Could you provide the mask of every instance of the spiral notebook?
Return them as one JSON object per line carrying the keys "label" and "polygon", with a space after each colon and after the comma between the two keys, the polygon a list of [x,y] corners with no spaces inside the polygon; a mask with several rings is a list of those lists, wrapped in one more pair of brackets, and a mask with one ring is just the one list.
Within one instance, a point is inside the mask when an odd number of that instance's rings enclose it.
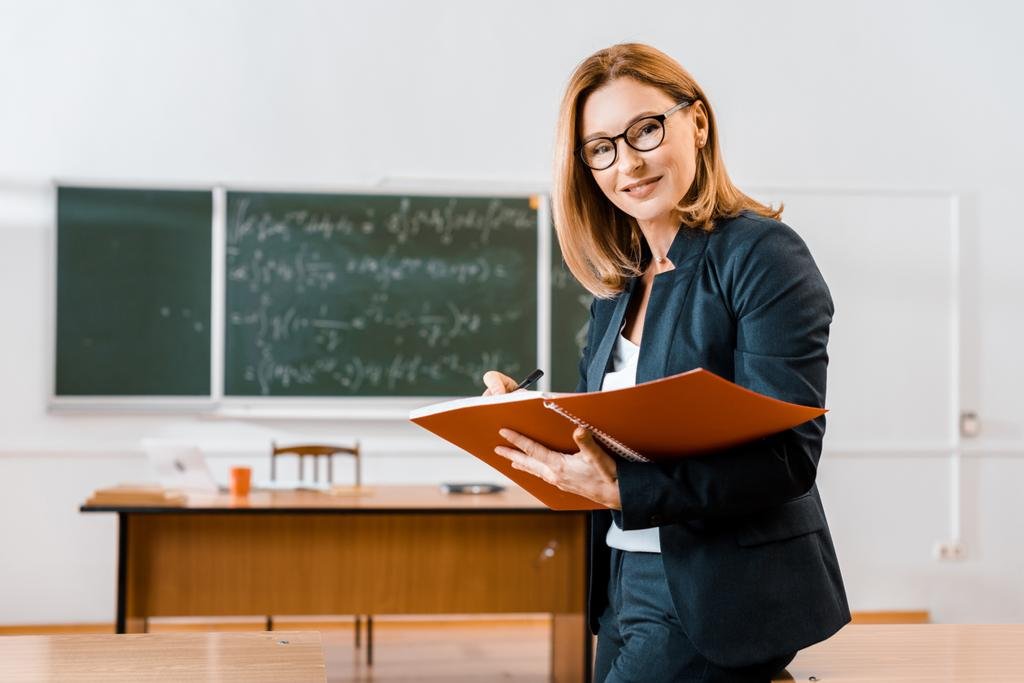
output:
{"label": "spiral notebook", "polygon": [[416,409],[410,413],[410,420],[490,465],[554,510],[588,510],[602,507],[592,501],[560,490],[527,473],[512,469],[508,461],[494,453],[495,446],[508,444],[497,433],[503,427],[515,430],[560,452],[576,452],[572,434],[577,424],[586,428],[611,452],[625,459],[646,462],[698,455],[733,446],[784,431],[826,413],[825,409],[784,402],[746,389],[701,368],[623,389],[577,394],[519,391],[510,394],[453,400]]}

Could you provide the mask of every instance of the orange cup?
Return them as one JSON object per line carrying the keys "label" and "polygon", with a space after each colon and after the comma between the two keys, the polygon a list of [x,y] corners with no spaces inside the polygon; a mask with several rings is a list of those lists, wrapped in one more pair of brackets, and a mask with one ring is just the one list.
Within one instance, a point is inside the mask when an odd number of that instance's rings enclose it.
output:
{"label": "orange cup", "polygon": [[251,482],[251,468],[244,466],[230,467],[230,491],[233,497],[245,497],[249,495]]}

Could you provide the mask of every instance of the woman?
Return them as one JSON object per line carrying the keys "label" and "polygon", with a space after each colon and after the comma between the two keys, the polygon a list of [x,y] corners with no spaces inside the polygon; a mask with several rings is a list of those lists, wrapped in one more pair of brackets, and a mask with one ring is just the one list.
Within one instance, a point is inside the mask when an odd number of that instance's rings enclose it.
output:
{"label": "woman", "polygon": [[[581,366],[579,392],[622,387],[702,367],[757,392],[800,404],[824,405],[828,333],[833,310],[829,292],[802,239],[778,219],[781,213],[742,194],[730,181],[722,161],[713,110],[702,90],[677,62],[649,46],[625,43],[600,51],[582,62],[571,77],[560,111],[552,204],[562,252],[571,272],[595,297]],[[516,467],[610,508],[593,515],[589,609],[591,630],[599,635],[595,681],[762,681],[783,669],[799,649],[830,636],[850,619],[840,572],[815,481],[825,423],[821,417],[783,433],[720,452],[653,465],[612,458],[584,429],[576,432],[577,453],[559,453],[510,430],[499,432],[509,445],[495,449]],[[516,381],[493,370],[484,376],[488,394],[514,390]]]}

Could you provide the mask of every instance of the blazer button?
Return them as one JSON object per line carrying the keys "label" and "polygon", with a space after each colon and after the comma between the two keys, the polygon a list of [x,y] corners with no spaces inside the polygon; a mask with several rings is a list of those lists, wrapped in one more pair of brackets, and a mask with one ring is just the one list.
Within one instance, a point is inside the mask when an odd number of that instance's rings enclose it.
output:
{"label": "blazer button", "polygon": [[655,514],[650,517],[651,526],[659,526],[664,520],[663,516]]}

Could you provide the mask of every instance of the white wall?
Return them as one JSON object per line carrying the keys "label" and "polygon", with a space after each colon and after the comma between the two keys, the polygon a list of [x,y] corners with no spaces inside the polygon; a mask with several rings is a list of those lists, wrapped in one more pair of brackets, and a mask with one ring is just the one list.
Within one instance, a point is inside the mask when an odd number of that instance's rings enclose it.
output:
{"label": "white wall", "polygon": [[[0,623],[102,622],[113,617],[115,530],[112,518],[77,514],[77,506],[94,487],[148,476],[136,440],[155,433],[193,434],[222,447],[214,467],[258,456],[269,434],[360,435],[367,449],[367,482],[436,481],[487,475],[471,458],[449,453],[405,424],[388,422],[227,424],[183,417],[71,416],[46,413],[53,220],[53,178],[148,185],[221,182],[302,188],[366,185],[388,178],[547,183],[553,124],[562,86],[575,63],[597,48],[622,40],[648,41],[680,59],[705,87],[717,110],[730,172],[742,186],[951,192],[960,196],[961,262],[960,390],[962,406],[980,413],[984,436],[966,443],[958,477],[949,455],[940,451],[828,452],[823,459],[819,479],[854,609],[929,608],[938,621],[1024,621],[1024,549],[1018,490],[1024,477],[1024,418],[1020,410],[1023,269],[1018,264],[1024,241],[1016,200],[1024,173],[1024,95],[1018,86],[1024,53],[1016,33],[1024,18],[1022,6],[996,2],[816,2],[648,3],[648,11],[614,2],[212,2],[0,1],[0,303],[4,330],[0,350]],[[931,546],[958,532],[968,555],[960,562],[936,562]]]}

